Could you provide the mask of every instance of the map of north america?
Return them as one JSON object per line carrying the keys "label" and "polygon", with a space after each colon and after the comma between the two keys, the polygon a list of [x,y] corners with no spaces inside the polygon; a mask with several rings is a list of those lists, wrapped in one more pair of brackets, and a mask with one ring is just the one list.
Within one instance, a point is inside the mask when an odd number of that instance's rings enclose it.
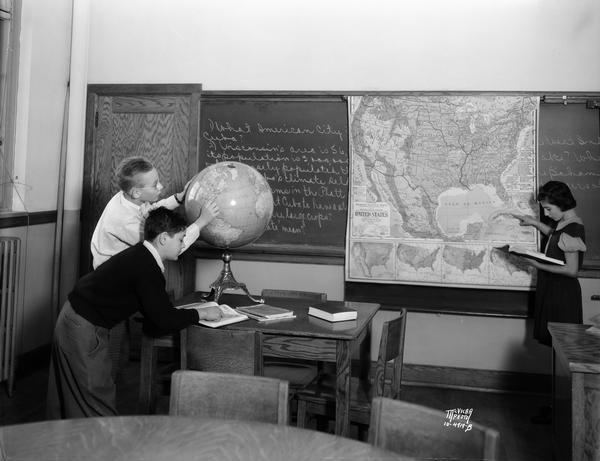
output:
{"label": "map of north america", "polygon": [[[351,98],[351,178],[350,211],[346,266],[347,279],[391,283],[410,283],[467,285],[527,289],[533,284],[531,271],[495,253],[495,247],[514,242],[536,249],[536,236],[532,229],[521,227],[511,213],[535,214],[535,140],[538,98],[517,96],[367,96]],[[391,251],[386,271],[376,271],[377,277],[368,268],[369,248],[376,248],[381,258],[381,247],[372,247],[385,241]]]}

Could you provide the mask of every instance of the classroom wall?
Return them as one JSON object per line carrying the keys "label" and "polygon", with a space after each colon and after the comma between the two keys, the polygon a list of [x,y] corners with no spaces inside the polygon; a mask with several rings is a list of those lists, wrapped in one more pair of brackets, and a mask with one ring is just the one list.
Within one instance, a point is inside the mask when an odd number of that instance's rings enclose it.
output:
{"label": "classroom wall", "polygon": [[[599,91],[600,56],[600,3],[594,0],[573,1],[565,0],[516,0],[500,2],[467,0],[378,1],[367,3],[360,1],[294,0],[290,1],[260,0],[254,2],[175,0],[165,9],[162,2],[143,0],[106,0],[91,4],[88,79],[90,83],[202,83],[205,90],[260,91],[489,91]],[[550,372],[549,351],[532,342],[530,320],[414,313],[409,315],[406,361],[412,363],[513,371]],[[272,286],[326,291],[332,300],[343,296],[343,267],[261,262],[235,261],[232,265],[236,278],[246,283],[254,293]],[[202,261],[197,262],[197,289],[206,288],[219,274],[221,261]],[[396,314],[383,312],[376,317],[374,344],[382,321]],[[597,281],[582,281],[588,292],[600,292]]]}
{"label": "classroom wall", "polygon": [[241,0],[171,0],[168,5],[156,0],[105,0],[92,3],[89,77],[91,82],[203,83],[205,90],[281,90],[318,91],[427,90],[555,91],[599,90],[600,6],[596,0],[376,0],[369,2],[358,0],[259,0],[248,2]]}
{"label": "classroom wall", "polygon": [[[58,174],[66,91],[68,78],[71,0],[24,0],[22,4],[21,27],[19,42],[19,62],[14,165],[13,210],[33,213],[57,209]],[[44,224],[0,229],[0,236],[15,236],[21,238],[21,274],[19,287],[16,348],[18,355],[50,342],[53,327],[52,308],[52,288],[55,224]]]}

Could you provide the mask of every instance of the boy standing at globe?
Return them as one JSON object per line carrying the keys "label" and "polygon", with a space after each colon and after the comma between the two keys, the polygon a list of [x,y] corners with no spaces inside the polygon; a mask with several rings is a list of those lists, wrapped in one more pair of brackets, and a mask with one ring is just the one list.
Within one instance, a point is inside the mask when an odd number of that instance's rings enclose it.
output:
{"label": "boy standing at globe", "polygon": [[[150,210],[162,207],[172,210],[182,204],[185,197],[186,189],[167,198],[158,201],[164,186],[160,183],[158,172],[150,162],[142,157],[130,157],[123,160],[119,165],[116,172],[118,184],[121,190],[113,196],[106,206],[94,230],[91,241],[91,251],[93,258],[93,268],[95,269],[111,257],[123,250],[134,245],[142,240],[143,221]],[[182,252],[198,239],[201,229],[213,220],[220,211],[214,202],[209,202],[204,206],[198,219],[187,227]]]}

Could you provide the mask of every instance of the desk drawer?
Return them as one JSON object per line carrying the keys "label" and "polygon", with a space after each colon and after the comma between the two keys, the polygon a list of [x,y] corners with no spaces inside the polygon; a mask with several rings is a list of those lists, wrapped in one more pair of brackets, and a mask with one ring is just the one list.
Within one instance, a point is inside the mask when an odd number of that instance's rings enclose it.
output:
{"label": "desk drawer", "polygon": [[274,336],[263,333],[262,340],[262,356],[292,358],[336,362],[336,341],[318,338],[309,338],[294,336]]}

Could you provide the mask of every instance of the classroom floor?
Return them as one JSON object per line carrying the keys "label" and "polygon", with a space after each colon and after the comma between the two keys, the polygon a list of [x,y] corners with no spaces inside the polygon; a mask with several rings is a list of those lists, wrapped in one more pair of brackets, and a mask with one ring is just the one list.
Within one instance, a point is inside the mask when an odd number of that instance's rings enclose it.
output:
{"label": "classroom floor", "polygon": [[[501,459],[507,461],[552,461],[551,425],[537,425],[530,422],[530,417],[537,412],[538,406],[550,404],[549,396],[483,392],[416,386],[403,386],[401,399],[443,410],[456,408],[473,409],[471,420],[497,429],[501,435]],[[4,425],[38,421],[44,418],[44,410],[47,381],[47,360],[42,359],[18,373],[13,398],[8,398],[3,382],[0,391],[0,425]],[[118,379],[118,408],[121,414],[135,414],[139,381],[139,361],[130,361]],[[159,400],[157,412],[166,413],[168,408],[168,394],[166,389]]]}

